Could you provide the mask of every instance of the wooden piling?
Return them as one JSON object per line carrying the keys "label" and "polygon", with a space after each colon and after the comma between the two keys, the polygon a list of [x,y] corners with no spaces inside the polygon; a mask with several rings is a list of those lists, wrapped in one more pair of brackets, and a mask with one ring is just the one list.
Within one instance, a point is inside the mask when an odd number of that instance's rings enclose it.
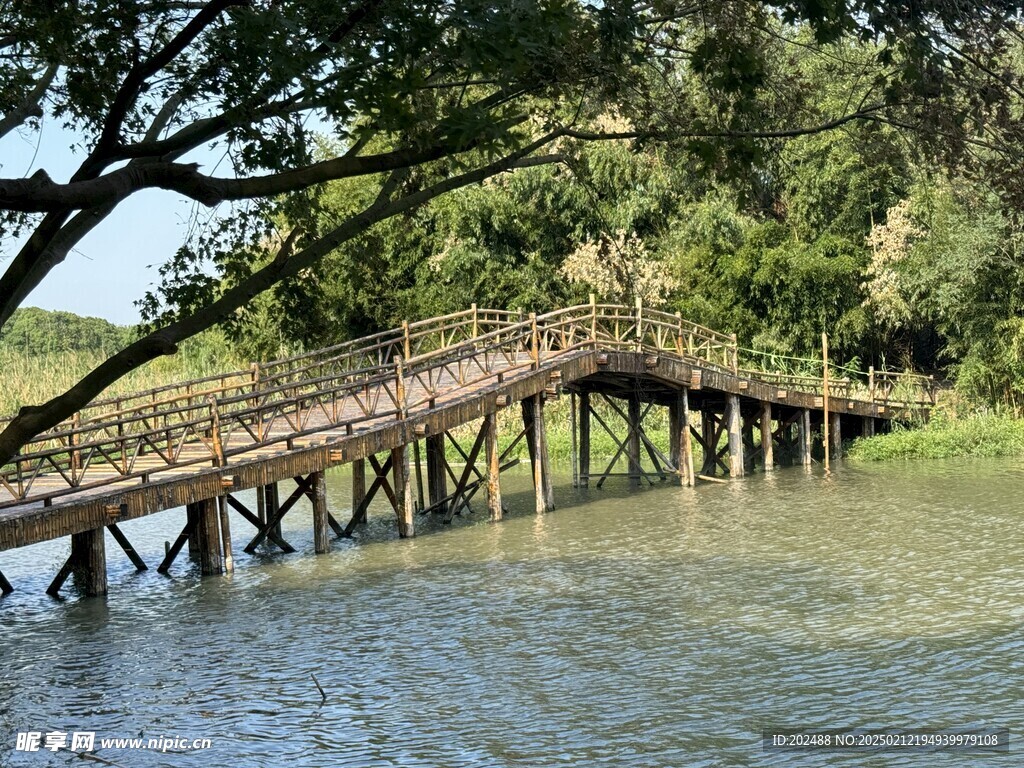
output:
{"label": "wooden piling", "polygon": [[[268,521],[274,519],[280,508],[280,496],[278,483],[274,482],[265,486],[265,510]],[[280,521],[273,527],[272,532],[276,537],[281,538],[282,534]]]}
{"label": "wooden piling", "polygon": [[579,396],[579,486],[584,488],[589,486],[591,454],[591,416],[590,393],[584,390]]}
{"label": "wooden piling", "polygon": [[830,406],[828,346],[827,334],[822,331],[822,384],[823,420],[822,424],[823,434],[824,468],[827,474],[830,470],[830,441],[829,437],[830,419]]}
{"label": "wooden piling", "polygon": [[678,396],[669,406],[668,410],[669,422],[669,457],[671,465],[675,472],[672,478],[673,484],[685,484],[685,471],[683,463],[683,451],[682,447],[683,431],[680,400]]}
{"label": "wooden piling", "polygon": [[358,510],[363,503],[366,493],[366,484],[365,459],[357,459],[351,462],[352,474],[352,507],[353,511]]}
{"label": "wooden piling", "polygon": [[312,491],[311,495],[312,507],[312,514],[314,541],[314,550],[316,554],[327,553],[330,549],[329,526],[328,519],[329,515],[327,499],[326,479],[324,472],[315,472],[311,474]]}
{"label": "wooden piling", "polygon": [[536,412],[536,424],[539,431],[539,442],[546,511],[551,511],[555,509],[552,472],[550,458],[550,453],[547,438],[545,413],[544,402],[545,404],[544,393],[537,395],[538,405]]}
{"label": "wooden piling", "polygon": [[391,450],[393,468],[394,488],[396,500],[396,513],[400,538],[411,538],[415,536],[414,519],[414,502],[413,489],[411,488],[410,453],[408,444],[404,444]]}
{"label": "wooden piling", "polygon": [[736,395],[728,395],[727,415],[727,427],[730,462],[730,477],[741,477],[745,474],[743,442],[742,437],[742,420],[740,406],[740,398]]}
{"label": "wooden piling", "polygon": [[87,596],[96,596],[105,595],[108,589],[106,565],[104,528],[100,528],[76,533],[71,535],[71,558],[73,579],[79,592]]}
{"label": "wooden piling", "polygon": [[223,569],[224,573],[233,573],[233,554],[229,519],[226,496],[222,496],[217,499],[223,561]]}
{"label": "wooden piling", "polygon": [[257,508],[257,518],[261,524],[266,523],[267,519],[266,510],[266,492],[264,486],[256,486]]}
{"label": "wooden piling", "polygon": [[862,419],[861,437],[873,437],[875,434],[875,417],[865,416]]}
{"label": "wooden piling", "polygon": [[522,401],[522,410],[527,442],[532,464],[535,492],[535,505],[537,513],[544,513],[553,509],[553,490],[550,486],[550,468],[548,464],[547,448],[545,434],[543,395],[537,394]]}
{"label": "wooden piling", "polygon": [[199,514],[199,504],[188,504],[186,507],[186,514],[187,528],[189,533],[187,543],[189,558],[198,559],[200,550],[198,536]]}
{"label": "wooden piling", "polygon": [[713,477],[717,472],[717,463],[716,454],[718,447],[715,439],[716,433],[715,413],[707,407],[701,410],[701,436],[705,449],[702,466],[701,474]]}
{"label": "wooden piling", "polygon": [[502,519],[503,513],[500,485],[500,453],[498,445],[498,434],[497,415],[492,413],[485,416],[485,426],[486,430],[485,441],[487,468],[487,496],[490,521],[498,521]]}
{"label": "wooden piling", "polygon": [[[417,496],[417,507],[420,511],[425,508],[424,488],[421,458],[421,453],[420,440],[414,441],[414,455],[415,477]],[[474,314],[476,308],[474,304]],[[475,313],[474,315],[474,323],[475,321]]]}
{"label": "wooden piling", "polygon": [[838,412],[832,412],[830,416],[831,425],[830,423],[829,437],[831,445],[831,459],[838,460],[842,458],[841,414]]}
{"label": "wooden piling", "polygon": [[682,447],[682,454],[684,481],[687,486],[694,486],[696,477],[694,467],[693,449],[691,432],[688,390],[684,389],[679,393],[680,405],[680,417],[681,421],[680,428]]}
{"label": "wooden piling", "polygon": [[59,594],[60,589],[70,576],[74,574],[75,586],[81,594],[91,597],[106,594],[106,551],[102,528],[89,529],[71,535],[71,554],[62,566],[46,589],[46,593],[55,597]]}
{"label": "wooden piling", "polygon": [[812,439],[810,409],[801,409],[797,424],[798,426],[798,448],[799,464],[806,466],[810,466],[812,462],[811,452],[812,446]]}
{"label": "wooden piling", "polygon": [[775,468],[773,435],[772,420],[772,404],[767,401],[762,401],[761,406],[759,423],[761,442],[763,464],[765,472],[772,472]]}
{"label": "wooden piling", "polygon": [[670,460],[675,470],[674,483],[681,485],[692,485],[694,477],[692,447],[689,422],[688,392],[684,389],[679,391],[669,408],[669,432]]}
{"label": "wooden piling", "polygon": [[445,452],[445,438],[444,434],[426,436],[426,453],[428,496],[429,506],[443,517],[447,515],[447,476]]}
{"label": "wooden piling", "polygon": [[635,394],[631,394],[627,399],[628,413],[628,432],[627,455],[629,467],[629,486],[638,487],[641,483],[642,470],[641,461],[641,439],[640,435],[641,429],[641,408],[639,399]]}
{"label": "wooden piling", "polygon": [[[741,411],[742,435],[742,442],[744,450],[744,470],[745,474],[749,474],[753,473],[755,464],[754,426],[754,419],[750,417],[744,418]],[[758,422],[760,418],[760,414],[758,414]]]}
{"label": "wooden piling", "polygon": [[223,573],[223,563],[222,546],[218,522],[218,506],[215,497],[200,502],[196,505],[197,515],[196,527],[201,573],[205,575],[215,575]]}
{"label": "wooden piling", "polygon": [[569,422],[571,439],[570,452],[572,484],[573,489],[579,487],[578,445],[577,395],[574,391],[570,393],[570,403]]}

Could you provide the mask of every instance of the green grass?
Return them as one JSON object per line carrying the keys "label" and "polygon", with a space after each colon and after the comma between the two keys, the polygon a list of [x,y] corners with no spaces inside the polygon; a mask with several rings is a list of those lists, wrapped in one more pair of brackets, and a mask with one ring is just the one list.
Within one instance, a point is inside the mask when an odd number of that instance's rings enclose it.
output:
{"label": "green grass", "polygon": [[879,461],[965,457],[1001,457],[1024,456],[1024,421],[1002,416],[989,415],[950,419],[937,412],[931,422],[922,429],[899,429],[890,433],[853,441],[848,454],[854,460]]}

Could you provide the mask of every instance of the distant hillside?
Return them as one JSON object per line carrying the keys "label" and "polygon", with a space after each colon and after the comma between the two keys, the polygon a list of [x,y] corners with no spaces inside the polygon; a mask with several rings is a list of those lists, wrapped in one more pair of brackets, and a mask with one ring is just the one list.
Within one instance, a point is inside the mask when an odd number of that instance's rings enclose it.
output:
{"label": "distant hillside", "polygon": [[16,310],[11,319],[0,331],[0,349],[31,355],[36,355],[75,351],[114,351],[124,346],[129,339],[132,331],[130,327],[118,326],[100,318],[82,317],[70,312],[51,311],[30,307]]}

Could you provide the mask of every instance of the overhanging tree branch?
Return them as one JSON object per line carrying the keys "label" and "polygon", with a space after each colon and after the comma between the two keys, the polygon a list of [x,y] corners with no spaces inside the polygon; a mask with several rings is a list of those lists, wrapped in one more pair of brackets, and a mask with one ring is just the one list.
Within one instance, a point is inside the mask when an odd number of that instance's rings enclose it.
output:
{"label": "overhanging tree branch", "polygon": [[[417,207],[451,191],[476,183],[524,163],[533,153],[552,142],[564,132],[560,129],[549,133],[496,161],[467,172],[453,176],[394,200],[381,196],[372,204],[309,246],[287,258],[275,259],[237,285],[227,290],[214,302],[145,336],[103,362],[67,391],[43,404],[23,408],[0,434],[0,465],[7,463],[29,439],[68,418],[98,395],[110,384],[149,361],[176,351],[179,343],[225,319],[260,293],[311,266],[344,243],[362,234],[379,222]],[[557,162],[558,154],[536,159],[535,165],[545,162]]]}
{"label": "overhanging tree branch", "polygon": [[58,65],[54,63],[48,66],[33,87],[19,106],[5,114],[0,120],[0,138],[24,123],[29,117],[38,117],[42,115],[40,103],[53,82],[58,70]]}
{"label": "overhanging tree branch", "polygon": [[213,206],[224,201],[274,196],[307,188],[324,182],[391,171],[395,169],[419,165],[471,150],[477,142],[472,141],[459,144],[438,143],[424,149],[407,149],[367,156],[343,156],[281,173],[240,179],[213,177],[200,174],[197,165],[166,162],[151,162],[134,164],[93,179],[57,185],[43,170],[29,178],[0,180],[0,207],[10,210],[42,212],[116,203],[143,189],[158,188],[178,192],[207,206]]}

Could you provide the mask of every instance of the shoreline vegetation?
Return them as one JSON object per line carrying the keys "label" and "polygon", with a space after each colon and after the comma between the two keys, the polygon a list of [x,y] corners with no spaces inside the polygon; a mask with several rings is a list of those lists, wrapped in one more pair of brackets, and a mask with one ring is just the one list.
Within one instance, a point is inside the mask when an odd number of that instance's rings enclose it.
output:
{"label": "shoreline vegetation", "polygon": [[936,411],[927,425],[915,428],[897,427],[892,432],[855,440],[848,449],[847,456],[854,461],[889,461],[954,458],[995,458],[1024,456],[1024,420],[994,413],[950,416],[941,411]]}

